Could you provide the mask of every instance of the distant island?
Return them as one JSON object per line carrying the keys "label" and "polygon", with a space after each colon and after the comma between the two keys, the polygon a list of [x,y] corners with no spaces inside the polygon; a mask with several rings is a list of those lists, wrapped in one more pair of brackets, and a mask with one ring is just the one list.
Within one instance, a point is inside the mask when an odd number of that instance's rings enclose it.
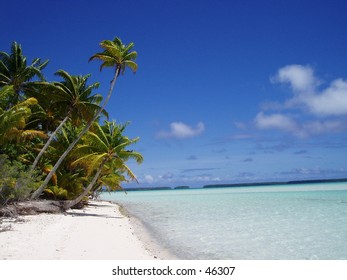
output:
{"label": "distant island", "polygon": [[188,189],[211,188],[226,188],[239,187],[260,186],[283,185],[307,184],[314,183],[320,183],[343,182],[347,182],[347,178],[341,178],[339,179],[326,179],[304,180],[287,181],[267,182],[262,182],[244,183],[222,184],[205,185],[201,187],[195,187],[193,188],[189,186],[164,187],[149,187],[129,188],[125,188],[126,191],[139,191],[162,190],[181,190]]}
{"label": "distant island", "polygon": [[220,184],[206,185],[202,187],[204,188],[218,188],[239,187],[255,186],[276,185],[289,185],[300,184],[321,183],[342,182],[347,182],[347,178],[344,178],[340,179],[327,179],[307,180],[286,181],[285,182],[281,181],[282,182],[268,182],[248,183],[228,184]]}
{"label": "distant island", "polygon": [[156,190],[172,190],[172,188],[170,187],[142,187],[138,188],[123,188],[127,191],[141,191]]}
{"label": "distant island", "polygon": [[178,187],[174,187],[174,189],[190,189],[190,187],[188,186],[176,186]]}

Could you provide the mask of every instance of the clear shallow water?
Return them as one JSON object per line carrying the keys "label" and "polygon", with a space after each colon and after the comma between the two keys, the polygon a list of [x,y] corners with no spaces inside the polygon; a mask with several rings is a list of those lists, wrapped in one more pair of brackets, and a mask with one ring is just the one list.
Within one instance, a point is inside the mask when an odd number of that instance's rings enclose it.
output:
{"label": "clear shallow water", "polygon": [[103,199],[112,200],[125,206],[130,213],[140,219],[160,242],[178,256],[185,259],[251,259],[255,260],[264,259],[322,259],[347,259],[347,183],[330,183],[323,184],[230,188],[178,190],[166,191],[146,191],[130,192],[126,195],[121,192],[101,195]]}

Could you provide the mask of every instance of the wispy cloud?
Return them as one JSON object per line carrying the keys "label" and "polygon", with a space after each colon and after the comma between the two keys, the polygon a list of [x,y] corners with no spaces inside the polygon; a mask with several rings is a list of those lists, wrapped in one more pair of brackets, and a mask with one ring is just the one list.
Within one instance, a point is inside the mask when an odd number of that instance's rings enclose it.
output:
{"label": "wispy cloud", "polygon": [[298,168],[293,168],[292,170],[288,171],[284,171],[279,174],[284,175],[290,175],[308,177],[314,177],[315,174],[317,178],[318,177],[321,176],[325,177],[334,176],[340,175],[345,176],[347,175],[347,169],[345,168],[330,169],[326,169],[316,166],[318,167],[310,168],[303,168],[305,167]]}
{"label": "wispy cloud", "polygon": [[159,178],[161,179],[170,180],[174,178],[174,174],[172,172],[168,172],[163,175],[160,175]]}
{"label": "wispy cloud", "polygon": [[255,180],[257,178],[255,173],[250,172],[241,172],[236,175],[237,180],[239,181],[241,180],[242,182],[251,180]]}
{"label": "wispy cloud", "polygon": [[[182,170],[182,173],[178,175],[171,172],[167,172],[162,175],[155,175],[147,174],[139,177],[139,184],[153,186],[151,185],[170,186],[175,186],[181,184],[189,184],[201,186],[201,184],[206,184],[214,182],[220,182],[222,178],[211,173],[185,174],[186,172]],[[187,172],[199,171],[208,171],[213,170],[218,168],[203,168],[199,169],[195,169],[187,170]]]}
{"label": "wispy cloud", "polygon": [[344,131],[347,127],[347,123],[343,119],[325,120],[317,120],[302,122],[284,114],[269,114],[267,115],[262,112],[259,112],[255,119],[255,124],[257,128],[262,130],[269,129],[275,129],[283,131],[288,132],[296,136],[301,138],[305,138],[310,136],[323,134],[328,133],[334,133]]}
{"label": "wispy cloud", "polygon": [[161,131],[157,133],[157,137],[163,139],[167,138],[171,138],[182,139],[195,137],[201,135],[205,130],[205,126],[203,122],[199,122],[195,127],[192,127],[182,122],[172,122],[170,125],[170,130],[168,131]]}
{"label": "wispy cloud", "polygon": [[298,129],[296,122],[294,120],[287,116],[282,114],[271,114],[267,115],[262,112],[259,112],[255,119],[255,125],[260,129],[276,129],[293,132],[297,131]]}
{"label": "wispy cloud", "polygon": [[183,176],[179,179],[182,181],[186,183],[200,183],[205,184],[215,182],[220,182],[221,180],[222,179],[218,176],[214,176],[211,174],[198,174],[200,175],[192,176]]}
{"label": "wispy cloud", "polygon": [[243,122],[237,121],[235,121],[234,124],[238,129],[242,129],[242,130],[247,128],[247,124]]}

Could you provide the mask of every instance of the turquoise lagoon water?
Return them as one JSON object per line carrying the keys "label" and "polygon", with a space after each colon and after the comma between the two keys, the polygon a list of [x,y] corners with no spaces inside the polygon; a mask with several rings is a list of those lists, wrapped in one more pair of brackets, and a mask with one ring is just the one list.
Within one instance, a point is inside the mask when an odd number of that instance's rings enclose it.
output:
{"label": "turquoise lagoon water", "polygon": [[327,184],[306,184],[300,185],[202,189],[156,191],[142,191],[130,192],[126,195],[122,192],[101,195],[103,199],[112,200],[126,207],[127,211],[141,220],[159,243],[168,248],[179,257],[185,259],[216,259],[289,260],[318,259],[322,260],[335,259],[347,259],[347,183],[331,183]]}

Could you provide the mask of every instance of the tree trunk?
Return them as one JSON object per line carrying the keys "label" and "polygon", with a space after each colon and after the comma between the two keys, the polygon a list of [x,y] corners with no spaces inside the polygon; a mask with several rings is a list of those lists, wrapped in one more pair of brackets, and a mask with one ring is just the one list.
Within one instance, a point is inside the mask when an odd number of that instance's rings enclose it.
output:
{"label": "tree trunk", "polygon": [[67,149],[61,156],[57,162],[47,176],[45,180],[41,186],[32,194],[31,198],[33,199],[37,199],[42,193],[46,187],[51,178],[58,168],[62,162],[68,154],[74,147],[79,141],[82,137],[89,129],[93,123],[99,116],[106,106],[110,98],[118,76],[120,72],[120,66],[118,66],[115,72],[114,78],[111,82],[111,84],[109,92],[103,105],[95,115],[93,118],[86,126],[83,130],[77,137],[70,145]]}
{"label": "tree trunk", "polygon": [[88,195],[88,194],[91,190],[98,179],[107,160],[107,158],[105,158],[100,165],[97,171],[92,180],[87,187],[76,199],[68,201],[64,204],[64,209],[67,210],[81,202],[84,197]]}
{"label": "tree trunk", "polygon": [[30,171],[33,171],[37,165],[40,159],[49,146],[53,139],[63,126],[69,118],[70,113],[69,113],[60,124],[52,134],[44,146],[41,150],[40,152],[35,159],[35,160],[32,166],[31,167]]}
{"label": "tree trunk", "polygon": [[63,213],[64,211],[64,203],[65,202],[61,201],[41,200],[39,201],[29,201],[21,202],[11,205],[0,207],[0,217],[15,217],[19,215],[33,215],[41,213],[50,213],[54,214],[59,213]]}

